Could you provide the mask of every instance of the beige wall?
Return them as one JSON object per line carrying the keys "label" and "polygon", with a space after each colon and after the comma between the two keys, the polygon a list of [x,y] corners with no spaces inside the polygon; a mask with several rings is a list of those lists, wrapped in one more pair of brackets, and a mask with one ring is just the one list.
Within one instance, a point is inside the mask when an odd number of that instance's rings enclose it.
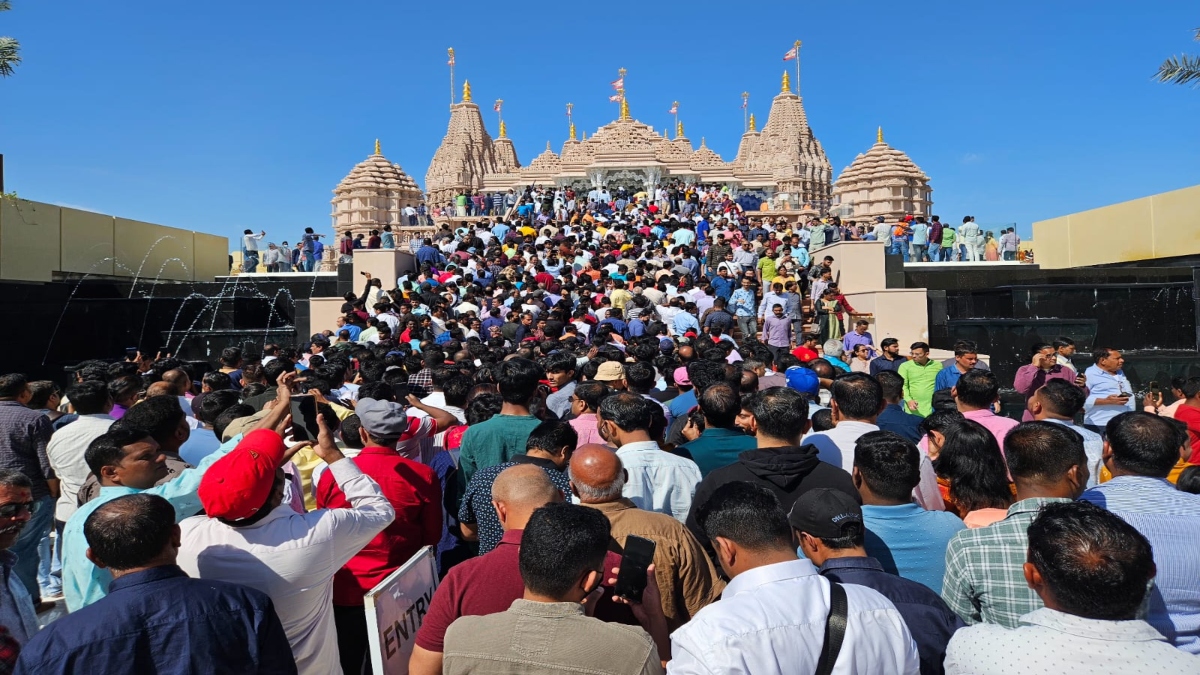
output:
{"label": "beige wall", "polygon": [[1200,254],[1200,185],[1033,223],[1036,260],[1040,267],[1052,269],[1096,265],[1176,256]]}
{"label": "beige wall", "polygon": [[929,336],[926,289],[891,289],[849,293],[845,293],[847,299],[857,312],[875,315],[868,320],[871,324],[869,329],[877,347],[883,339],[891,337],[899,340],[902,354],[907,354],[909,345],[918,341],[928,342]]}
{"label": "beige wall", "polygon": [[331,298],[315,298],[309,299],[310,319],[307,333],[303,335],[302,339],[324,330],[333,330],[336,325],[336,318],[341,314],[340,309],[344,301],[340,296]]}
{"label": "beige wall", "polygon": [[383,289],[394,289],[399,277],[415,270],[415,256],[410,252],[403,249],[357,249],[353,255],[354,285],[356,292],[363,286],[363,272],[368,272],[375,278],[381,279]]}
{"label": "beige wall", "polygon": [[228,240],[223,237],[25,200],[0,199],[0,279],[35,281],[51,281],[56,273],[66,273],[132,277],[140,271],[141,278],[155,278],[161,272],[161,279],[181,281],[211,281],[214,276],[228,274]]}
{"label": "beige wall", "polygon": [[885,247],[882,242],[863,241],[859,242],[840,242],[820,248],[812,254],[814,261],[821,261],[826,255],[835,258],[832,265],[833,277],[844,294],[886,288],[886,278],[884,266]]}

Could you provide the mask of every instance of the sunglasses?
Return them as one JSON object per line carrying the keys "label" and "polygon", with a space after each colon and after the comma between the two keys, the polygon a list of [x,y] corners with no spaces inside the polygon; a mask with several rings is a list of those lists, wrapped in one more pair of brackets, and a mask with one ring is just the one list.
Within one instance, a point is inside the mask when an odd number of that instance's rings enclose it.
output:
{"label": "sunglasses", "polygon": [[32,513],[35,502],[31,501],[25,502],[8,503],[0,506],[0,518],[12,518],[24,513]]}

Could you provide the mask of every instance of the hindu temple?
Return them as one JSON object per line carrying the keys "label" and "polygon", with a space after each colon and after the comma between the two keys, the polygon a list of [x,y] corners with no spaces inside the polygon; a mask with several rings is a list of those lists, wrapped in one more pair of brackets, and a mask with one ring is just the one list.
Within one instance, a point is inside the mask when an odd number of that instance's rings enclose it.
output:
{"label": "hindu temple", "polygon": [[890,222],[907,214],[918,216],[931,216],[932,202],[928,176],[903,152],[892,147],[885,142],[882,127],[877,131],[877,141],[866,153],[858,155],[852,163],[841,172],[834,186],[832,211],[845,219],[871,220],[879,215]]}

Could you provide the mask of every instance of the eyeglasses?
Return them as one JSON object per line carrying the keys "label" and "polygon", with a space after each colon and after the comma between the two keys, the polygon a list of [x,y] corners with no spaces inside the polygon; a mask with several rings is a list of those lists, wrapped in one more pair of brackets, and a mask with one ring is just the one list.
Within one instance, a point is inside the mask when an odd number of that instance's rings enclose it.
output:
{"label": "eyeglasses", "polygon": [[23,513],[27,513],[31,514],[35,503],[36,502],[31,501],[27,502],[17,502],[0,505],[0,518],[13,518]]}

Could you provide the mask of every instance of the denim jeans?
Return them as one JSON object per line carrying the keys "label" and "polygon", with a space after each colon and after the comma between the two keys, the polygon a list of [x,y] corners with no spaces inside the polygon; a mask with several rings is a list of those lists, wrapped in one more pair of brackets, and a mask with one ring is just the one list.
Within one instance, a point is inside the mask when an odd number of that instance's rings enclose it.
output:
{"label": "denim jeans", "polygon": [[927,245],[923,244],[912,244],[913,254],[913,262],[922,262],[925,256],[927,249]]}
{"label": "denim jeans", "polygon": [[742,339],[746,340],[754,338],[757,331],[757,324],[756,317],[752,316],[737,316],[736,319],[738,327],[742,334]]}
{"label": "denim jeans", "polygon": [[1016,251],[1004,251],[1002,254],[1002,259],[1006,261],[1012,261],[1016,260]]}
{"label": "denim jeans", "polygon": [[930,262],[940,262],[941,258],[941,248],[940,244],[934,244],[930,243],[928,250],[928,254]]}
{"label": "denim jeans", "polygon": [[13,545],[9,550],[19,557],[13,569],[18,577],[25,586],[36,606],[40,602],[41,596],[38,580],[39,558],[39,545],[52,525],[55,502],[55,498],[48,495],[35,501],[31,517]]}
{"label": "denim jeans", "polygon": [[247,251],[244,256],[242,270],[245,273],[250,273],[255,272],[259,262],[259,256],[257,251]]}
{"label": "denim jeans", "polygon": [[61,555],[62,545],[62,534],[65,523],[53,520],[53,530],[55,535],[52,539],[49,533],[39,542],[39,554],[38,583],[43,597],[50,597],[61,595],[62,589]]}
{"label": "denim jeans", "polygon": [[303,271],[308,272],[312,272],[315,265],[315,257],[314,252],[310,250],[303,251]]}

